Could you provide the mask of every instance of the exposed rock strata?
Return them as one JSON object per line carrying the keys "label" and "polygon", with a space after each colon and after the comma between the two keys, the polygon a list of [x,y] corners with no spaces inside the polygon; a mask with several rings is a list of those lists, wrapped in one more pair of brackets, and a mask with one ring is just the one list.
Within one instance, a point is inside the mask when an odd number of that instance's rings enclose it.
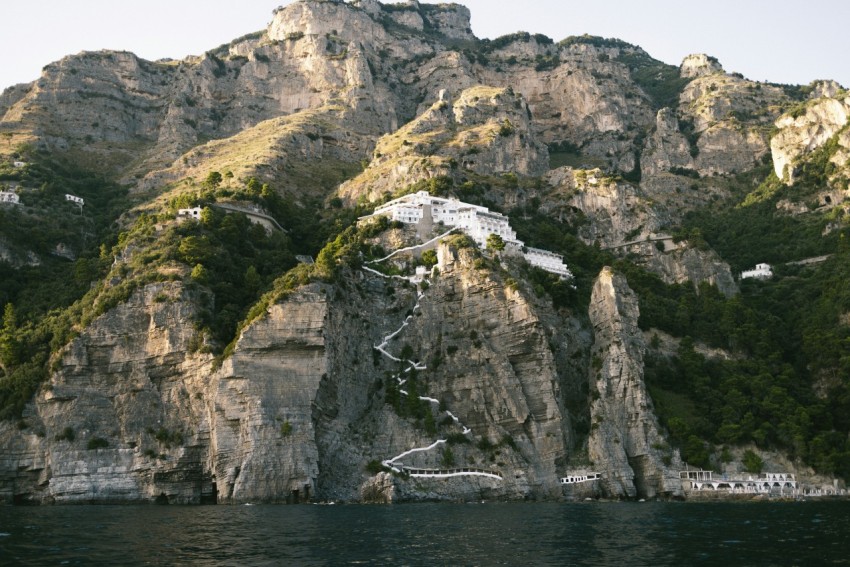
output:
{"label": "exposed rock strata", "polygon": [[438,176],[454,176],[462,171],[488,175],[510,173],[531,176],[541,176],[548,168],[548,154],[545,146],[537,141],[532,130],[528,106],[522,98],[509,89],[476,86],[462,91],[454,102],[444,91],[440,93],[440,99],[414,120],[395,132],[385,136],[378,141],[371,165],[361,175],[340,187],[338,194],[353,204],[361,197],[374,201],[400,188],[418,181]]}
{"label": "exposed rock strata", "polygon": [[[53,376],[27,411],[21,428],[3,422],[0,492],[5,500],[44,502],[151,501],[159,497],[174,502],[279,502],[312,499],[376,500],[561,497],[559,482],[575,443],[567,405],[581,406],[584,378],[571,372],[568,353],[581,348],[583,338],[560,332],[557,315],[503,283],[501,276],[476,268],[472,250],[440,247],[441,274],[421,300],[420,313],[389,348],[396,353],[407,343],[430,368],[419,375],[420,394],[440,399],[470,431],[471,444],[452,447],[457,465],[497,470],[504,480],[481,478],[409,481],[384,477],[369,480],[365,465],[435,441],[412,420],[399,417],[384,400],[382,382],[397,365],[373,357],[373,346],[396,327],[416,300],[414,290],[402,286],[388,296],[388,282],[372,274],[352,274],[345,289],[314,284],[294,293],[243,330],[232,355],[216,370],[209,355],[192,354],[197,299],[179,284],[151,284],[97,320],[67,347]],[[404,459],[407,466],[440,467],[440,450]],[[442,425],[439,436],[462,432],[458,426]],[[494,448],[480,449],[483,438]]]}
{"label": "exposed rock strata", "polygon": [[[679,466],[677,452],[670,452],[652,410],[652,404],[643,381],[643,358],[645,347],[642,335],[637,327],[638,311],[637,299],[622,276],[616,274],[609,268],[604,268],[594,285],[589,314],[594,331],[594,362],[591,371],[591,383],[596,393],[591,404],[592,427],[589,442],[589,453],[591,461],[598,464],[605,474],[602,484],[606,494],[615,497],[654,497],[659,495],[674,496],[681,495],[681,487],[675,467]],[[665,455],[671,460],[669,466],[663,462]]]}

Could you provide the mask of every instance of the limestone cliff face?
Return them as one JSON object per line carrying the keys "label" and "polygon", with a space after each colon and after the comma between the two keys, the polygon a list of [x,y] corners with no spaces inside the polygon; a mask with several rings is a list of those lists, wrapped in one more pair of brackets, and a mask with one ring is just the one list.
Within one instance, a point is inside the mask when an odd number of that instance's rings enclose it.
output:
{"label": "limestone cliff face", "polygon": [[641,171],[643,175],[650,176],[663,172],[668,171],[672,168],[694,169],[694,161],[688,141],[680,130],[678,121],[674,112],[668,108],[663,108],[657,112],[655,130],[647,142],[646,147],[641,155]]}
{"label": "limestone cliff face", "polygon": [[202,417],[203,393],[185,382],[184,375],[201,371],[202,365],[188,354],[195,308],[189,293],[176,284],[154,284],[134,294],[128,302],[102,316],[65,349],[52,377],[23,416],[21,431],[10,432],[11,423],[3,423],[1,489],[5,498],[44,502],[148,501],[165,491],[181,502],[199,501],[203,493],[211,493],[211,479],[201,465],[200,450],[209,438],[209,428]]}
{"label": "limestone cliff face", "polygon": [[371,164],[361,175],[340,187],[339,194],[352,203],[363,197],[372,201],[414,182],[438,176],[454,176],[466,171],[489,175],[513,172],[521,175],[540,176],[548,169],[548,155],[546,147],[537,140],[532,130],[529,110],[524,100],[509,89],[476,86],[463,91],[455,101],[448,100],[448,95],[443,91],[440,99],[415,119],[394,133],[385,136],[378,141]]}
{"label": "limestone cliff face", "polygon": [[589,313],[594,332],[593,361],[591,371],[591,383],[595,390],[594,399],[591,404],[591,430],[588,447],[590,459],[606,472],[603,485],[606,494],[615,497],[653,497],[657,495],[675,496],[681,494],[681,487],[675,467],[680,466],[677,452],[671,454],[652,411],[652,404],[643,381],[643,358],[645,347],[642,335],[637,327],[638,311],[637,299],[622,276],[616,274],[609,268],[604,268],[594,284]]}
{"label": "limestone cliff face", "polygon": [[[439,246],[440,274],[418,300],[419,308],[410,311],[417,299],[410,289],[366,273],[357,287],[363,290],[356,307],[347,304],[330,317],[329,326],[350,328],[353,319],[362,329],[362,336],[336,334],[328,385],[323,385],[316,402],[322,468],[320,493],[348,499],[369,493],[371,499],[417,500],[421,499],[532,498],[560,498],[560,480],[575,442],[567,400],[585,379],[570,369],[568,353],[579,350],[585,339],[555,325],[547,308],[528,299],[525,292],[507,287],[500,275],[476,267],[473,250]],[[490,478],[460,477],[451,479],[395,478],[391,490],[381,478],[371,479],[363,470],[368,461],[388,459],[414,448],[424,448],[451,435],[469,440],[450,445],[455,467],[475,467],[502,475],[501,481]],[[423,368],[416,373],[416,394],[441,402],[428,404],[439,426],[435,436],[415,420],[398,416],[381,392],[402,368],[371,348],[400,326],[407,313],[412,315],[395,339],[389,342],[388,352],[396,356],[407,346]],[[399,460],[407,467],[446,469],[443,445],[410,454]],[[407,383],[399,387],[412,394],[412,386]],[[396,291],[387,296],[387,285]]]}
{"label": "limestone cliff face", "polygon": [[30,250],[23,250],[19,247],[11,244],[4,238],[0,237],[0,262],[3,262],[15,268],[23,266],[37,266],[41,264],[41,260],[37,254]]}
{"label": "limestone cliff face", "polygon": [[[630,49],[597,47],[587,44],[575,44],[567,46],[547,46],[532,59],[517,48],[505,54],[505,73],[489,72],[484,76],[486,84],[511,85],[527,99],[543,140],[548,143],[567,141],[581,148],[584,153],[606,160],[613,169],[625,172],[631,171],[635,166],[633,141],[634,133],[652,125],[654,113],[643,94],[632,81],[628,67],[617,60],[622,55],[632,55]],[[537,55],[557,59],[558,65],[551,69],[538,69],[534,62]],[[512,57],[519,61],[529,61],[526,65],[511,64]]]}
{"label": "limestone cliff face", "polygon": [[691,54],[684,59],[680,66],[680,73],[682,77],[691,78],[702,77],[723,72],[723,67],[716,58],[703,54]]}
{"label": "limestone cliff face", "polygon": [[548,177],[549,183],[557,188],[558,196],[563,199],[563,205],[580,210],[591,221],[580,227],[579,236],[587,243],[597,243],[604,248],[617,247],[629,241],[644,238],[650,234],[659,231],[666,221],[665,217],[652,207],[650,202],[639,188],[606,175],[600,169],[584,170],[568,168],[561,168],[550,173]]}
{"label": "limestone cliff face", "polygon": [[[838,98],[826,97],[810,102],[798,115],[786,114],[776,121],[777,132],[771,139],[770,144],[776,176],[792,185],[795,179],[795,168],[805,156],[821,146],[845,127],[850,121],[850,95]],[[839,142],[842,149],[832,160],[840,167],[844,166],[850,154],[850,141],[845,131]]]}
{"label": "limestone cliff face", "polygon": [[[0,423],[0,493],[5,501],[58,502],[150,501],[158,497],[174,502],[284,502],[308,498],[417,500],[493,497],[516,498],[561,498],[560,483],[576,441],[568,406],[581,407],[586,394],[584,373],[575,369],[576,353],[588,348],[581,332],[521,288],[510,288],[499,273],[479,269],[473,250],[440,247],[441,274],[420,298],[414,289],[365,272],[350,272],[339,285],[310,284],[292,294],[242,331],[231,356],[217,369],[210,355],[193,352],[197,298],[179,283],[150,284],[98,319],[64,350],[53,374],[19,423]],[[414,447],[425,447],[452,434],[469,441],[452,446],[454,466],[493,470],[503,479],[466,477],[454,479],[371,479],[366,463],[389,459]],[[428,405],[438,423],[437,433],[429,433],[418,420],[400,416],[386,399],[387,382],[399,366],[373,349],[412,313],[407,325],[387,349],[397,355],[409,344],[420,364],[418,394],[442,402]],[[404,457],[406,467],[447,468],[442,449]]]}
{"label": "limestone cliff face", "polygon": [[267,316],[248,328],[240,338],[235,352],[211,378],[206,388],[210,399],[206,408],[210,426],[209,465],[220,491],[220,501],[281,501],[294,494],[315,495],[320,463],[312,411],[321,380],[327,377],[326,332],[325,325],[327,314],[326,289],[305,289],[282,304],[271,307]]}
{"label": "limestone cliff face", "polygon": [[[640,254],[641,258],[639,262],[648,269],[657,274],[668,284],[691,282],[695,287],[704,282],[717,287],[720,292],[729,297],[738,293],[739,289],[731,272],[729,265],[721,259],[717,253],[712,250],[703,250],[685,245],[674,246],[669,250],[660,251],[653,243],[645,243],[629,249]],[[671,246],[672,242],[668,242],[667,247]]]}
{"label": "limestone cliff face", "polygon": [[[79,161],[109,172],[123,174],[123,181],[134,184],[151,171],[171,166],[178,170],[188,151],[210,140],[223,140],[272,119],[335,105],[348,109],[340,130],[379,136],[393,131],[430,107],[444,88],[452,101],[465,89],[480,84],[513,89],[528,102],[536,138],[546,143],[568,141],[624,172],[635,168],[633,142],[639,131],[652,122],[653,113],[619,56],[637,51],[631,47],[598,47],[582,42],[566,45],[517,41],[495,51],[491,61],[466,54],[455,48],[456,41],[477,42],[470,30],[468,9],[457,5],[422,5],[415,3],[389,9],[376,2],[327,2],[300,0],[277,11],[268,29],[238,40],[225,47],[179,61],[148,62],[126,52],[81,53],[49,65],[36,83],[8,89],[0,102],[1,127],[12,132],[15,142],[32,141],[51,150],[69,151]],[[369,156],[372,146],[361,147],[355,163]]]}
{"label": "limestone cliff face", "polygon": [[694,78],[686,86],[679,98],[679,116],[692,125],[696,154],[694,162],[696,169],[703,175],[736,173],[751,169],[768,151],[766,136],[772,122],[777,118],[779,106],[790,101],[781,88],[749,81],[736,74],[726,74],[718,63],[703,56],[691,56],[682,63],[681,72],[683,77]]}
{"label": "limestone cliff face", "polygon": [[153,284],[134,294],[128,302],[101,317],[66,349],[52,378],[25,414],[21,431],[11,431],[11,424],[3,423],[0,491],[7,500],[66,503],[71,502],[151,501],[162,494],[173,502],[203,502],[288,501],[298,494],[310,496],[318,474],[318,458],[311,416],[313,399],[324,372],[324,297],[317,288],[301,291],[284,304],[272,307],[267,317],[246,330],[235,353],[218,371],[213,368],[210,355],[191,355],[189,346],[194,334],[195,299],[178,284]]}

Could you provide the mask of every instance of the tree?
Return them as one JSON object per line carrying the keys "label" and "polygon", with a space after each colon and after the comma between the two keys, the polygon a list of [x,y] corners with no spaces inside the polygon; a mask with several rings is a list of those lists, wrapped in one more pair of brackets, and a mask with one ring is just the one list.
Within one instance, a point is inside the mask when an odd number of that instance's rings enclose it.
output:
{"label": "tree", "polygon": [[505,249],[505,243],[503,239],[499,234],[491,233],[488,237],[486,243],[486,248],[497,252],[501,251]]}
{"label": "tree", "polygon": [[206,187],[213,190],[217,188],[221,183],[223,179],[222,175],[217,171],[210,171],[202,184]]}
{"label": "tree", "polygon": [[17,322],[15,309],[12,303],[7,303],[4,310],[3,323],[2,329],[0,329],[0,364],[8,371],[9,367],[17,365],[19,361],[18,351],[19,347],[16,337]]}
{"label": "tree", "polygon": [[456,463],[454,453],[450,447],[446,446],[442,451],[441,460],[441,466],[444,468],[450,468],[454,467]]}
{"label": "tree", "polygon": [[437,254],[435,250],[427,250],[421,254],[421,259],[424,265],[430,268],[437,264],[438,260]]}
{"label": "tree", "polygon": [[263,185],[254,177],[252,177],[248,180],[246,188],[250,194],[260,195],[262,193]]}
{"label": "tree", "polygon": [[262,286],[262,279],[254,265],[250,265],[247,269],[243,279],[244,289],[252,298],[259,291]]}
{"label": "tree", "polygon": [[755,453],[751,450],[747,449],[743,455],[742,462],[746,471],[752,473],[760,473],[764,465],[763,460]]}
{"label": "tree", "polygon": [[196,264],[193,269],[191,273],[191,278],[196,281],[203,284],[208,282],[209,276],[208,272],[205,267],[201,264]]}

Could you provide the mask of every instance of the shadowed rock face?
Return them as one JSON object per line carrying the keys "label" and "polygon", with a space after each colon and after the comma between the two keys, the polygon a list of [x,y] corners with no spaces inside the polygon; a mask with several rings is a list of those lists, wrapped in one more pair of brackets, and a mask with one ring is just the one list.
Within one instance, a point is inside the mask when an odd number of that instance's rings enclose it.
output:
{"label": "shadowed rock face", "polygon": [[615,497],[654,497],[658,495],[672,496],[681,495],[681,487],[675,470],[662,462],[665,440],[661,434],[643,378],[643,357],[645,345],[637,324],[639,313],[637,299],[622,276],[616,274],[609,268],[604,268],[594,285],[589,314],[594,331],[593,362],[591,370],[591,383],[597,394],[591,405],[591,432],[589,442],[589,458],[606,473],[602,482],[606,494]]}

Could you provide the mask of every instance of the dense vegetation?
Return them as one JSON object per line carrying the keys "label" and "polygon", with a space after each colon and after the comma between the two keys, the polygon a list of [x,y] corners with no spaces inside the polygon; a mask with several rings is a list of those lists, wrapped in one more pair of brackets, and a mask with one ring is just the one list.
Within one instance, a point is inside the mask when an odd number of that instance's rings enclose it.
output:
{"label": "dense vegetation", "polygon": [[[0,206],[0,237],[13,252],[23,256],[30,251],[38,257],[39,263],[16,269],[6,263],[0,263],[0,305],[15,303],[19,316],[27,318],[39,316],[54,308],[67,306],[88,290],[90,283],[102,274],[99,258],[101,244],[115,237],[114,222],[127,206],[126,189],[89,172],[81,170],[69,163],[53,160],[29,147],[21,147],[16,155],[29,165],[19,169],[1,168],[0,184],[20,186],[22,206]],[[80,207],[65,200],[65,193],[84,198],[85,205]],[[62,251],[64,256],[57,255],[57,250]]]}
{"label": "dense vegetation", "polygon": [[[708,465],[709,448],[701,440],[717,444],[736,444],[753,442],[760,446],[780,448],[824,471],[850,476],[850,419],[850,327],[843,318],[850,312],[850,246],[850,228],[824,231],[828,223],[843,219],[841,207],[796,216],[776,211],[780,198],[806,199],[825,185],[824,162],[816,152],[802,169],[802,179],[792,188],[784,186],[771,173],[757,190],[747,195],[745,187],[751,183],[733,184],[733,196],[724,206],[689,214],[682,233],[704,241],[728,260],[735,271],[753,267],[759,261],[773,264],[775,277],[769,282],[743,281],[740,295],[727,300],[710,287],[701,288],[698,295],[690,287],[666,286],[646,276],[630,275],[630,282],[641,297],[641,327],[659,329],[683,338],[674,357],[650,356],[646,376],[662,417],[687,458],[694,464]],[[708,359],[694,351],[694,339],[732,353],[730,360]],[[788,263],[822,255],[832,255],[825,262],[811,265]]]}
{"label": "dense vegetation", "polygon": [[[575,277],[576,291],[543,273],[529,275],[536,290],[548,293],[556,307],[568,307],[579,318],[586,312],[592,284],[602,265],[612,265],[626,277],[640,300],[640,327],[645,330],[657,329],[681,339],[675,353],[662,352],[659,339],[653,339],[646,363],[646,379],[660,418],[687,461],[694,466],[716,467],[709,459],[712,454],[729,455],[722,447],[752,443],[764,448],[780,449],[824,472],[850,476],[850,325],[845,321],[850,310],[850,247],[846,246],[850,231],[821,237],[822,220],[776,216],[775,202],[738,208],[732,202],[719,213],[692,215],[684,231],[696,240],[702,239],[743,268],[761,261],[782,261],[781,254],[790,254],[792,259],[823,253],[835,254],[825,263],[814,266],[777,266],[773,282],[744,281],[741,294],[727,299],[713,286],[668,285],[627,258],[621,259],[579,241],[574,227],[537,213],[533,205],[510,212],[513,226],[528,245],[545,247],[564,254]],[[694,349],[697,342],[732,353],[731,359],[707,358]]]}

